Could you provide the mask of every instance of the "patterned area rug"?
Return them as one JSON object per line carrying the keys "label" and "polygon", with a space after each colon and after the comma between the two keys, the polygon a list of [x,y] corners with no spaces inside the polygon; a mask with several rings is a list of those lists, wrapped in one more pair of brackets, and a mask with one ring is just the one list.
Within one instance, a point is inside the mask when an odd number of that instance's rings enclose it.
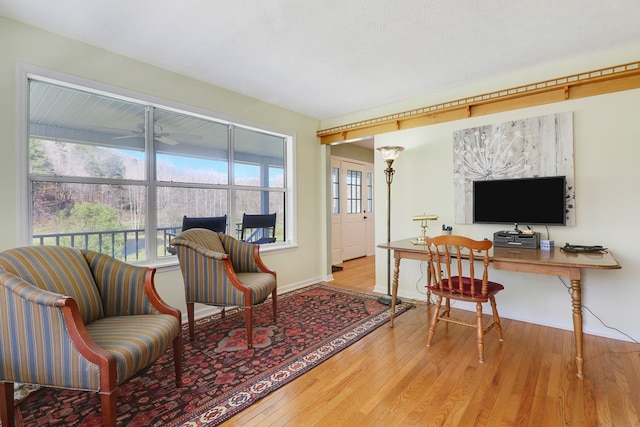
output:
{"label": "patterned area rug", "polygon": [[[389,307],[378,303],[375,296],[339,289],[320,283],[278,296],[278,320],[273,323],[271,299],[254,309],[254,349],[246,349],[246,332],[243,311],[237,309],[226,314],[225,319],[217,315],[197,321],[195,341],[190,341],[185,327],[184,334],[183,387],[176,389],[171,350],[148,368],[125,383],[120,389],[117,408],[118,426],[214,426],[223,422],[273,391],[293,380],[389,321]],[[19,426],[87,426],[102,425],[98,394],[48,388],[41,388],[27,395],[17,406],[16,415]],[[404,303],[395,309],[398,315],[409,307]]]}

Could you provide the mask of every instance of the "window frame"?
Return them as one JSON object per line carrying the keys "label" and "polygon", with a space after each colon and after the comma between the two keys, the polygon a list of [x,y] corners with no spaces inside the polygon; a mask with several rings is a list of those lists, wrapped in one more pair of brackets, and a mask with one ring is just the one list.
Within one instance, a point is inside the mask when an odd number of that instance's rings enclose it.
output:
{"label": "window frame", "polygon": [[[32,80],[97,94],[124,101],[213,121],[226,125],[231,129],[238,127],[283,138],[284,150],[284,178],[283,187],[253,187],[261,190],[283,194],[284,210],[284,232],[285,240],[261,246],[261,250],[270,251],[296,246],[295,207],[295,135],[234,118],[226,117],[194,106],[186,105],[98,82],[26,64],[19,64],[16,76],[16,178],[17,194],[16,217],[16,240],[19,245],[32,245],[33,228],[32,215],[32,198],[29,173],[29,85]],[[166,186],[166,182],[155,180],[155,154],[152,136],[146,138],[144,154],[145,174],[143,182],[147,189],[145,232],[149,239],[148,246],[155,247],[158,223],[157,212],[157,187]],[[237,186],[233,181],[233,144],[229,144],[229,181],[226,186],[229,198],[226,214],[231,218],[235,216],[233,198],[236,190],[245,190],[248,186]],[[176,263],[175,257],[158,256],[155,251],[147,251],[146,258],[139,262],[149,264]],[[199,184],[179,183],[182,188],[202,188]],[[233,235],[234,231],[233,224],[229,224],[228,232]],[[146,111],[145,120],[149,119]]]}

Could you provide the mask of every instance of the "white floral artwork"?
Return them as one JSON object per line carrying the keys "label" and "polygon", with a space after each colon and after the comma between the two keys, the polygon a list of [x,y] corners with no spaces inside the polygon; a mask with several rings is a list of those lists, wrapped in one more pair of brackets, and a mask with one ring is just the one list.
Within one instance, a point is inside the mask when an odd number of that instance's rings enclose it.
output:
{"label": "white floral artwork", "polygon": [[472,224],[472,195],[473,181],[498,179],[555,176],[566,176],[567,184],[567,210],[566,225],[575,225],[575,197],[573,167],[573,135],[572,112],[561,113],[455,131],[453,137],[455,212],[455,224]]}

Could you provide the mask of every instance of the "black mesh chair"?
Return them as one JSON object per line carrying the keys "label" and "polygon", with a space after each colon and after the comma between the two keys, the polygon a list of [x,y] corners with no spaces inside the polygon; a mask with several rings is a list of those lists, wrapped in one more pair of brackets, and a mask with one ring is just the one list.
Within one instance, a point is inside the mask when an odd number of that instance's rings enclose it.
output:
{"label": "black mesh chair", "polygon": [[243,214],[242,226],[240,236],[240,240],[257,244],[274,243],[276,240],[275,236],[276,220],[276,213],[271,214]]}
{"label": "black mesh chair", "polygon": [[[222,233],[226,233],[226,224],[227,216],[205,217],[190,217],[186,216],[183,216],[182,231],[195,228],[199,228],[208,229],[215,232]],[[167,252],[172,255],[176,255],[176,250],[170,242],[167,248]],[[175,237],[175,233],[169,236]]]}
{"label": "black mesh chair", "polygon": [[215,232],[219,232],[226,233],[226,226],[227,216],[207,217],[187,217],[186,214],[183,218],[182,231],[189,229],[196,228],[202,228],[211,230]]}

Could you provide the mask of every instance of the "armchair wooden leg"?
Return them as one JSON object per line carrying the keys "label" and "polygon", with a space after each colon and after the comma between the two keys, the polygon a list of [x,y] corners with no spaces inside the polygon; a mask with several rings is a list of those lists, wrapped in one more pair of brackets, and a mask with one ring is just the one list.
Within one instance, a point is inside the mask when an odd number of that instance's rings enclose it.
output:
{"label": "armchair wooden leg", "polygon": [[183,345],[182,338],[179,334],[179,336],[175,338],[173,343],[174,357],[174,366],[176,382],[176,387],[182,387],[181,368],[182,370],[182,361]]}
{"label": "armchair wooden leg", "polygon": [[277,315],[277,289],[274,289],[272,293],[272,295],[273,311],[274,321],[276,321]]}
{"label": "armchair wooden leg", "polygon": [[188,322],[189,336],[192,342],[193,341],[195,340],[194,335],[195,337],[194,330],[194,303],[192,302],[188,302],[186,303],[187,309]]}
{"label": "armchair wooden leg", "polygon": [[479,363],[484,363],[484,334],[482,318],[482,303],[478,302],[476,303],[477,321],[477,342],[479,359]]}
{"label": "armchair wooden leg", "polygon": [[0,386],[0,420],[3,426],[14,426],[14,383],[10,382],[3,382]]}
{"label": "armchair wooden leg", "polygon": [[245,318],[247,329],[247,339],[248,349],[252,349],[252,306],[249,305],[245,307]]}
{"label": "armchair wooden leg", "polygon": [[101,408],[104,427],[116,427],[116,404],[117,390],[114,390],[110,392],[100,392]]}

